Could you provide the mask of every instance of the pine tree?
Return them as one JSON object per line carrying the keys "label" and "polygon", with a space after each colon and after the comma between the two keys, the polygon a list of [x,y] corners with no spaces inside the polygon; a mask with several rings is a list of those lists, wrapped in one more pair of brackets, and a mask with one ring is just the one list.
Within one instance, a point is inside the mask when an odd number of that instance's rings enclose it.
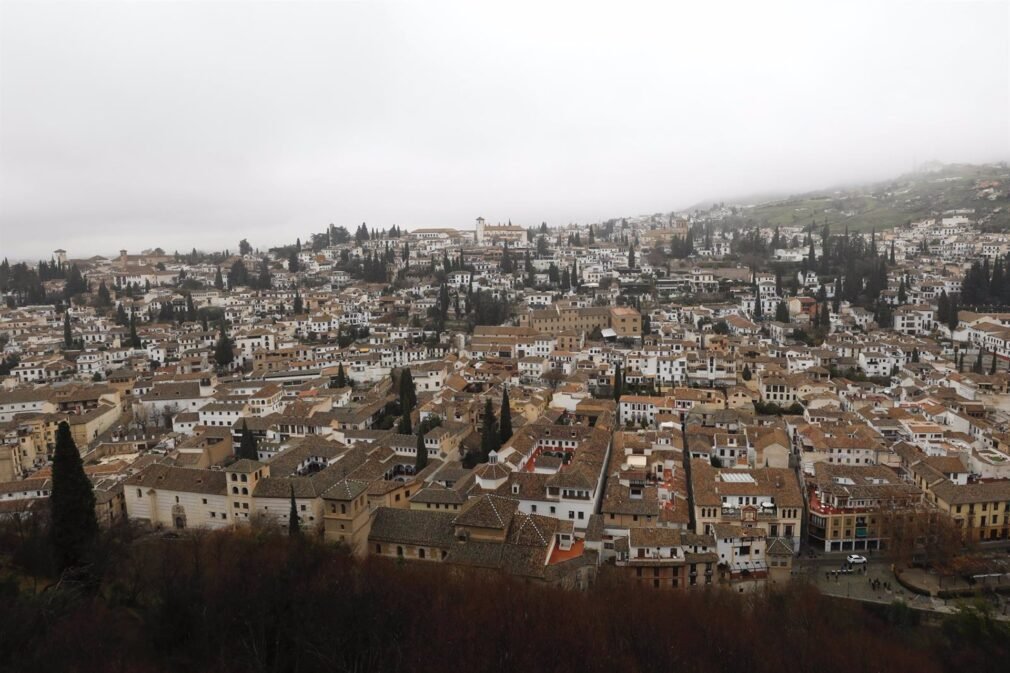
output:
{"label": "pine tree", "polygon": [[513,433],[512,426],[510,404],[508,391],[508,387],[504,386],[500,412],[499,435],[501,444],[506,443],[511,437]]}
{"label": "pine tree", "polygon": [[428,465],[428,460],[427,449],[424,442],[424,435],[421,433],[419,428],[417,435],[416,453],[415,460],[415,474],[419,473]]}
{"label": "pine tree", "polygon": [[497,451],[500,447],[500,441],[496,427],[496,421],[493,410],[491,399],[487,397],[485,405],[483,424],[481,439],[481,462],[487,462],[492,451]]}
{"label": "pine tree", "polygon": [[50,532],[57,565],[60,570],[79,565],[86,561],[98,535],[98,525],[95,509],[95,499],[91,482],[85,474],[79,452],[73,439],[69,424],[65,420],[58,425],[52,469],[52,488],[49,501],[51,516]]}
{"label": "pine tree", "polygon": [[236,455],[240,459],[258,460],[258,454],[257,441],[251,430],[248,428],[246,420],[243,418],[240,440],[240,444]]}
{"label": "pine tree", "polygon": [[288,533],[290,537],[300,536],[301,534],[300,518],[298,513],[293,483],[290,486],[290,505],[289,512]]}

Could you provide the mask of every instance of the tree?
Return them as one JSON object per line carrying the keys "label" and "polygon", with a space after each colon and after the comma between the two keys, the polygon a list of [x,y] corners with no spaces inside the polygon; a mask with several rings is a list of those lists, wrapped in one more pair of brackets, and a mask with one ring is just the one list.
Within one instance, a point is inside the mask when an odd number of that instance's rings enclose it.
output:
{"label": "tree", "polygon": [[491,399],[487,397],[485,405],[481,440],[481,462],[487,462],[492,451],[497,451],[500,447],[500,441],[496,426],[496,421],[493,410]]}
{"label": "tree", "polygon": [[752,380],[752,373],[750,369],[748,364],[745,364],[742,373],[742,377],[744,381],[748,381]]}
{"label": "tree", "polygon": [[342,361],[338,366],[338,370],[335,379],[334,383],[337,388],[342,388],[347,386],[347,380],[343,366]]}
{"label": "tree", "polygon": [[224,282],[220,267],[217,267],[215,275],[214,283],[214,287],[219,290],[224,290]]}
{"label": "tree", "polygon": [[65,420],[58,425],[52,469],[52,488],[50,498],[51,523],[50,532],[57,565],[62,570],[85,563],[98,534],[98,525],[95,509],[95,499],[92,485],[84,471],[80,455],[72,436],[69,424]]}
{"label": "tree", "polygon": [[898,291],[897,298],[899,305],[907,304],[907,297],[904,276],[900,278]]}
{"label": "tree", "polygon": [[136,315],[131,310],[130,319],[130,334],[129,341],[131,348],[138,349],[142,347],[142,343],[138,335],[136,325]]}
{"label": "tree", "polygon": [[620,364],[615,362],[615,368],[613,388],[614,401],[619,403],[622,392],[623,382],[623,378]]}
{"label": "tree", "polygon": [[64,333],[64,346],[68,349],[73,346],[73,342],[69,309],[64,312],[64,323],[63,327]]}
{"label": "tree", "polygon": [[239,251],[240,255],[245,256],[251,253],[253,249],[246,239],[242,239],[239,243]]}
{"label": "tree", "polygon": [[294,273],[298,272],[300,268],[298,254],[298,250],[293,250],[289,253],[288,260],[288,268],[289,272]]}
{"label": "tree", "polygon": [[776,308],[775,321],[783,323],[790,323],[790,318],[787,302],[781,301],[777,304]]}
{"label": "tree", "polygon": [[763,319],[763,313],[762,300],[759,292],[755,292],[755,303],[754,307],[753,316],[755,320],[759,321]]}
{"label": "tree", "polygon": [[401,415],[397,431],[400,434],[407,435],[412,434],[411,414],[409,410],[404,409]]}
{"label": "tree", "polygon": [[995,350],[992,355],[991,364],[989,372],[990,375],[994,375],[997,371],[997,358]]}
{"label": "tree", "polygon": [[417,405],[416,387],[412,379],[412,375],[408,366],[401,369],[400,377],[399,392],[400,403],[402,411],[409,412]]}
{"label": "tree", "polygon": [[510,402],[509,400],[508,387],[504,386],[500,412],[499,432],[500,442],[502,445],[509,440],[513,434],[511,418]]}
{"label": "tree", "polygon": [[629,268],[634,269],[636,260],[635,259],[635,253],[634,246],[633,244],[629,246],[628,265]]}
{"label": "tree", "polygon": [[257,286],[261,289],[270,290],[272,286],[272,277],[267,258],[261,259],[259,274],[257,281]]}
{"label": "tree", "polygon": [[415,474],[419,473],[427,466],[428,460],[427,449],[424,442],[424,435],[419,427],[417,435],[416,453],[415,462]]}
{"label": "tree", "polygon": [[295,315],[301,315],[304,311],[303,301],[301,296],[296,288],[296,293],[293,304],[293,311]]}
{"label": "tree", "polygon": [[97,293],[97,298],[96,305],[101,308],[103,308],[111,306],[111,294],[103,279],[100,283]]}
{"label": "tree", "polygon": [[169,299],[161,302],[161,305],[158,318],[160,322],[173,322],[175,317],[172,303]]}
{"label": "tree", "polygon": [[220,367],[226,367],[232,364],[234,360],[234,353],[232,341],[227,334],[224,320],[222,320],[220,326],[219,337],[215,347],[215,362]]}
{"label": "tree", "polygon": [[292,537],[299,536],[301,533],[300,518],[298,514],[293,482],[290,486],[290,506],[289,511],[288,534]]}
{"label": "tree", "polygon": [[239,286],[247,286],[249,283],[249,275],[246,267],[242,260],[238,260],[233,263],[228,275],[228,285],[229,289],[233,289]]}
{"label": "tree", "polygon": [[258,460],[258,453],[257,440],[249,428],[245,419],[243,419],[240,440],[240,444],[236,456],[240,459]]}

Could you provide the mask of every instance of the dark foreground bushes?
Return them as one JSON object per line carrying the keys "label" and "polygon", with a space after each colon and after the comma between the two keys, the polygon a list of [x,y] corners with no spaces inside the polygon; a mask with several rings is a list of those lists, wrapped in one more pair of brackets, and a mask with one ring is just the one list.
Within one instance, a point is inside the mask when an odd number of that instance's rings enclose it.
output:
{"label": "dark foreground bushes", "polygon": [[328,546],[267,533],[216,533],[178,539],[148,538],[112,546],[103,559],[99,577],[90,581],[68,578],[48,589],[27,580],[13,567],[0,588],[0,671],[80,671],[291,672],[480,671],[624,672],[628,671],[781,673],[788,671],[834,672],[898,671],[1001,670],[1010,654],[1004,627],[976,613],[946,627],[919,626],[902,613],[864,611],[855,604],[830,600],[801,585],[780,593],[748,597],[721,591],[674,594],[632,590],[603,581],[586,593],[569,592],[433,565],[360,562]]}

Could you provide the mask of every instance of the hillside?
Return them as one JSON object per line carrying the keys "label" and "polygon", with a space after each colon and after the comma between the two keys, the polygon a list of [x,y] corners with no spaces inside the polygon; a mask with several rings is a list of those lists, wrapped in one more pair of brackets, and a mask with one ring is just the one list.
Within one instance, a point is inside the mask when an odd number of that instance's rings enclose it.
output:
{"label": "hillside", "polygon": [[727,201],[725,206],[737,208],[735,217],[750,225],[787,226],[807,224],[812,220],[846,226],[852,231],[883,230],[955,209],[973,209],[978,220],[988,228],[1002,230],[1010,229],[1010,196],[1010,168],[1005,163],[980,165],[957,164],[938,166],[926,171],[903,175],[892,180],[864,185],[822,190],[766,201],[749,200]]}

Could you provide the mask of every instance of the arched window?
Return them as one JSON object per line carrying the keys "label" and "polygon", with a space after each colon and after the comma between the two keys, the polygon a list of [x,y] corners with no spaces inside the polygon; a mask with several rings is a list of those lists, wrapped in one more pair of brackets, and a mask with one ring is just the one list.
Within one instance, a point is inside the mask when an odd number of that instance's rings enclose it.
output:
{"label": "arched window", "polygon": [[403,557],[404,553],[403,548],[402,546],[397,546],[397,556],[399,557]]}
{"label": "arched window", "polygon": [[425,559],[426,555],[426,553],[424,548],[420,548],[418,552],[418,555],[420,559]]}

